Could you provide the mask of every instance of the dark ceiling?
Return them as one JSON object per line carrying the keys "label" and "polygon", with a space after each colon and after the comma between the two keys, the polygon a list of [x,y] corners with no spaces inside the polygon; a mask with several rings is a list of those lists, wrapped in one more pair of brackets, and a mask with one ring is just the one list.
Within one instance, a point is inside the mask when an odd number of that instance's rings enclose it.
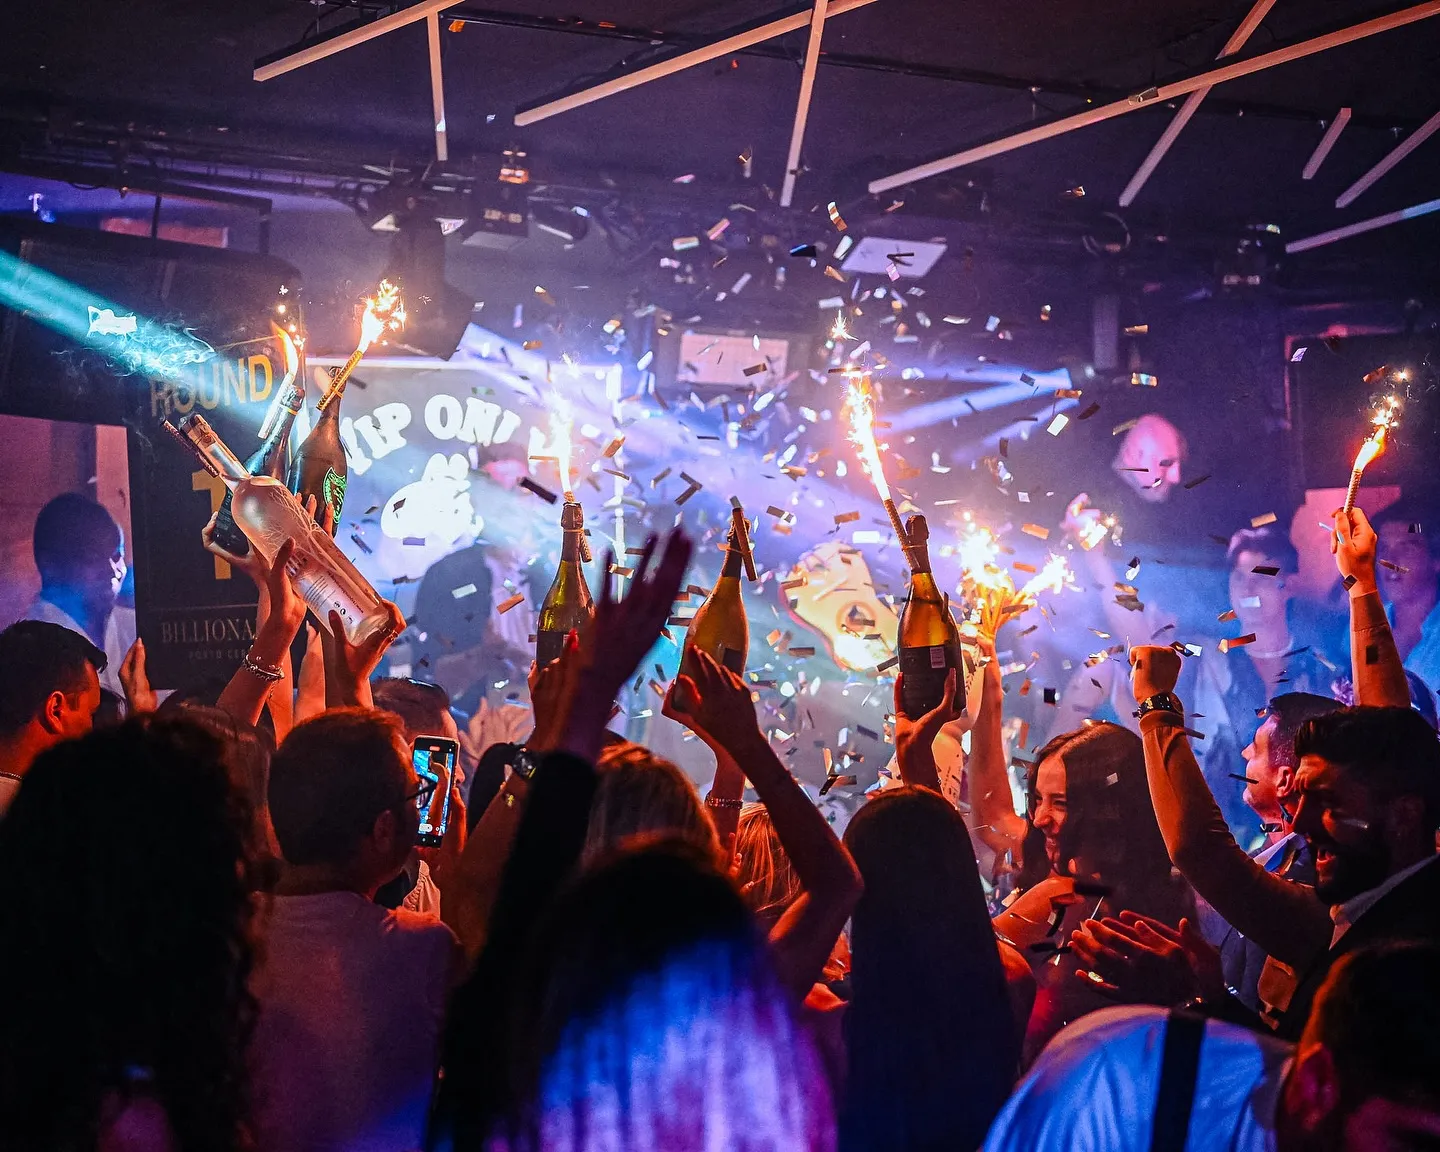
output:
{"label": "dark ceiling", "polygon": [[[171,180],[276,192],[300,185],[341,193],[394,172],[406,179],[491,179],[504,148],[524,148],[537,182],[634,191],[703,214],[730,198],[768,208],[783,171],[805,40],[803,31],[520,130],[512,124],[515,109],[604,76],[626,61],[649,61],[776,13],[755,0],[508,1],[503,10],[459,4],[441,20],[451,162],[434,166],[424,27],[418,23],[266,83],[252,80],[254,61],[348,21],[388,11],[390,5],[292,0],[73,0],[65,5],[14,5],[0,44],[0,170],[110,184]],[[1007,0],[879,0],[827,24],[795,209],[823,224],[830,199],[862,217],[906,200],[893,220],[911,215],[923,235],[948,218],[1024,236],[1076,241],[1115,200],[1172,114],[1162,104],[874,199],[866,182],[925,160],[1204,68],[1250,8],[1249,0]],[[1335,196],[1439,108],[1440,16],[1217,88],[1124,217],[1136,234],[1230,236],[1247,223],[1276,223],[1290,239],[1440,196],[1440,138],[1423,145],[1347,210],[1334,208]],[[1431,217],[1306,256],[1316,267],[1429,269],[1440,231]],[[1398,9],[1398,3],[1278,0],[1242,56]],[[1327,121],[1344,104],[1355,116],[1316,180],[1299,176]],[[748,180],[739,157],[754,157]]]}

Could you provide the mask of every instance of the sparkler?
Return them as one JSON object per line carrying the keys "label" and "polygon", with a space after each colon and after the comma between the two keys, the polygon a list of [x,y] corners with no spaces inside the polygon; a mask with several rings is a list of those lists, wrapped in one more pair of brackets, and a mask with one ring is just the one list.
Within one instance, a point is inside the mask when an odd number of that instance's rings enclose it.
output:
{"label": "sparkler", "polygon": [[1034,606],[1042,592],[1057,593],[1068,587],[1076,586],[1064,555],[1052,554],[1042,568],[1018,590],[1009,571],[996,564],[1000,546],[989,528],[971,526],[966,529],[957,547],[962,567],[961,594],[969,609],[969,618],[981,634],[992,641],[1004,624]]}
{"label": "sparkler", "polygon": [[272,332],[280,343],[285,363],[285,374],[281,383],[274,391],[272,399],[259,433],[259,437],[262,441],[270,434],[281,407],[299,370],[299,355],[296,342],[286,330],[272,322]]}
{"label": "sparkler", "polygon": [[885,478],[874,431],[875,419],[875,405],[868,374],[857,371],[849,374],[849,383],[845,406],[850,424],[850,439],[857,449],[862,467],[873,481],[911,571],[918,567],[907,535]]}
{"label": "sparkler", "polygon": [[367,298],[361,321],[361,337],[355,349],[345,363],[333,377],[325,394],[317,405],[317,411],[324,411],[341,392],[348,379],[370,346],[388,330],[400,330],[404,325],[406,317],[398,286],[387,280],[381,280],[374,297]]}
{"label": "sparkler", "polygon": [[[550,413],[551,449],[555,454],[562,492],[566,503],[576,503],[572,471],[572,443],[573,415],[567,403],[557,400]],[[592,556],[587,537],[582,534],[580,538],[580,558],[583,563],[591,563]]]}
{"label": "sparkler", "polygon": [[1399,397],[1392,393],[1380,401],[1372,418],[1373,431],[1362,445],[1355,458],[1343,508],[1346,515],[1353,510],[1364,469],[1385,450],[1387,433],[1394,428],[1398,420],[1401,403]]}

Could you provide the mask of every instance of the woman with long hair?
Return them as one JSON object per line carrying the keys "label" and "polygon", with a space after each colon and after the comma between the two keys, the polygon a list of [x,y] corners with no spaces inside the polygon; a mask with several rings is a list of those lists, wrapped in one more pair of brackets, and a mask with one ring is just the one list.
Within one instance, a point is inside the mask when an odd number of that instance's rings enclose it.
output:
{"label": "woman with long hair", "polygon": [[1112,1004],[1086,975],[1067,945],[1071,935],[1087,917],[1101,918],[1129,910],[1173,924],[1193,912],[1193,894],[1173,870],[1150,800],[1141,740],[1126,728],[1107,722],[1089,723],[1053,738],[1039,750],[1028,768],[1025,815],[1015,811],[1001,733],[1001,688],[998,664],[993,658],[985,665],[983,693],[972,734],[972,754],[966,763],[974,833],[1002,857],[1008,856],[1019,883],[993,921],[999,937],[1017,948],[1030,965],[1039,989],[1026,1033],[1024,1060],[1028,1063],[1057,1031],[1084,1013]]}
{"label": "woman with long hair", "polygon": [[827,1152],[835,1146],[830,1096],[816,1056],[772,967],[767,948],[739,894],[710,856],[683,842],[658,842],[597,863],[556,900],[535,933],[515,994],[509,1061],[512,1099],[520,1102],[488,1143],[492,1152],[704,1152],[721,1148],[743,1152]]}
{"label": "woman with long hair", "polygon": [[249,1146],[246,1051],[255,1009],[246,985],[251,963],[246,845],[253,828],[247,807],[232,788],[221,743],[204,729],[181,720],[137,719],[55,747],[36,760],[0,829],[0,985],[10,990],[0,1021],[0,1141],[6,1149],[45,1152],[122,1148],[129,1152],[229,1152]]}
{"label": "woman with long hair", "polygon": [[840,1146],[843,1152],[910,1152],[977,1147],[1013,1085],[1018,1067],[1019,1037],[969,835],[957,811],[937,793],[921,786],[890,789],[870,800],[852,819],[843,838],[863,877],[864,892],[854,910],[850,935],[852,999],[845,1016],[847,1070],[840,1111]]}

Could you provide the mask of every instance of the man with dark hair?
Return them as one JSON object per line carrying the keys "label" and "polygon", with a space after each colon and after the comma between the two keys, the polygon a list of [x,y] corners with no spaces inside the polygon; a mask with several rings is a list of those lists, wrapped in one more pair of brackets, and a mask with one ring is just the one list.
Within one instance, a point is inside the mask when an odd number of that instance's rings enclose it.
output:
{"label": "man with dark hair", "polygon": [[124,534],[109,512],[95,501],[77,493],[66,493],[52,499],[38,513],[33,532],[34,561],[41,577],[41,590],[22,618],[58,624],[86,636],[106,654],[100,685],[123,698],[126,694],[120,678],[121,665],[137,635],[134,609],[117,606],[116,599],[126,573]]}
{"label": "man with dark hair", "polygon": [[[1059,1034],[1041,1055],[993,1125],[984,1152],[1045,1152],[1083,1148],[1096,1152],[1140,1152],[1154,1147],[1225,1148],[1235,1152],[1361,1152],[1365,1149],[1431,1148],[1440,1129],[1440,996],[1437,992],[1440,950],[1434,943],[1402,943],[1359,950],[1336,963],[1320,990],[1299,1045],[1293,1046],[1237,1026],[1148,1007],[1115,1008],[1093,1013]],[[1197,1057],[1184,1072],[1178,1053],[1187,1048]]]}
{"label": "man with dark hair", "polygon": [[1189,747],[1183,709],[1173,694],[1180,660],[1171,649],[1146,646],[1133,650],[1135,695],[1144,713],[1141,724],[1151,796],[1172,860],[1199,893],[1238,930],[1299,975],[1299,984],[1276,1030],[1288,1039],[1300,1036],[1317,988],[1337,959],[1363,944],[1405,938],[1440,941],[1440,865],[1436,865],[1435,832],[1440,823],[1440,741],[1424,719],[1410,707],[1358,706],[1307,719],[1299,727],[1295,741],[1294,828],[1315,854],[1316,893],[1274,876],[1244,854],[1228,832]]}
{"label": "man with dark hair", "polygon": [[89,731],[101,699],[99,674],[106,668],[107,656],[81,633],[55,623],[28,620],[17,622],[0,633],[0,815],[4,814],[36,756],[51,746]]}
{"label": "man with dark hair", "polygon": [[[1327,697],[1297,692],[1273,698],[1251,743],[1244,749],[1245,775],[1244,801],[1260,819],[1267,841],[1251,858],[1272,875],[1298,883],[1313,885],[1313,860],[1303,840],[1294,831],[1286,804],[1292,802],[1298,761],[1295,751],[1295,735],[1303,721],[1338,710],[1342,705]],[[1196,910],[1203,935],[1220,950],[1225,983],[1250,1010],[1261,1011],[1263,1003],[1283,1007],[1294,985],[1294,974],[1269,960],[1265,951],[1231,926],[1202,900]]]}
{"label": "man with dark hair", "polygon": [[399,872],[416,840],[419,803],[425,801],[398,718],[368,708],[332,709],[293,728],[272,759],[268,788],[271,820],[284,863],[264,939],[265,961],[253,984],[261,1012],[253,1045],[259,1146],[271,1148],[416,1148],[422,1145],[446,1001],[458,952],[453,932],[433,918],[374,904],[375,891]]}

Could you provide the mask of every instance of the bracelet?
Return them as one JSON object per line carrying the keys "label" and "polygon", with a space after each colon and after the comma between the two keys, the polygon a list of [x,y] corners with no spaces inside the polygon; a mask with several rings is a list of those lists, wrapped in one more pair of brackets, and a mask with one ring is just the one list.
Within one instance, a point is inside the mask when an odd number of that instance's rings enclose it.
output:
{"label": "bracelet", "polygon": [[1167,692],[1162,692],[1151,696],[1140,702],[1133,715],[1139,718],[1156,711],[1167,712],[1183,719],[1183,708],[1180,702],[1174,694]]}
{"label": "bracelet", "polygon": [[707,807],[725,810],[738,810],[743,808],[745,802],[741,799],[737,799],[718,797],[711,793],[706,796],[704,803]]}
{"label": "bracelet", "polygon": [[284,672],[279,666],[267,667],[254,660],[251,654],[247,653],[243,659],[241,667],[259,679],[266,682],[271,683],[281,680],[284,676]]}

